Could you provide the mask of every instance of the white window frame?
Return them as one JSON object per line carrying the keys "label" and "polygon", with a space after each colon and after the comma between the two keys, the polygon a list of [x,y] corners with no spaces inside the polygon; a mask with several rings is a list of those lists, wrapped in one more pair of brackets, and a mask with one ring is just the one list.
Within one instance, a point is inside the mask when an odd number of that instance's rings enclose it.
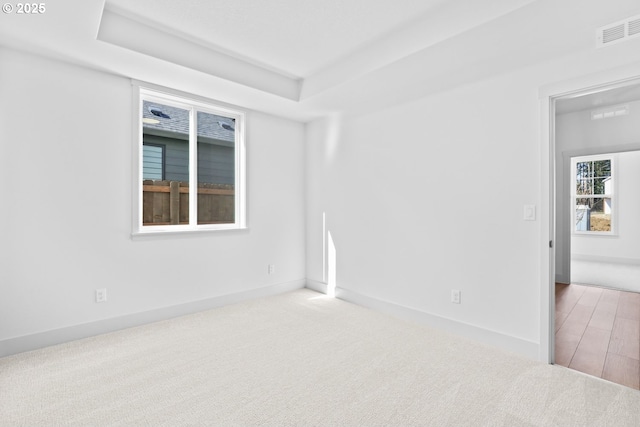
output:
{"label": "white window frame", "polygon": [[[211,100],[151,85],[132,82],[133,86],[134,111],[133,164],[133,225],[132,236],[186,233],[246,229],[246,159],[245,136],[245,121],[246,113],[242,110]],[[150,101],[185,109],[190,111],[189,144],[189,224],[165,225],[143,225],[143,126],[142,115],[143,101]],[[197,185],[198,181],[197,158],[197,143],[193,143],[197,138],[197,112],[203,112],[235,119],[234,136],[235,174],[234,178],[235,192],[234,196],[235,206],[234,222],[222,224],[206,224],[198,225],[197,220]]]}
{"label": "white window frame", "polygon": [[[617,181],[617,156],[613,153],[605,154],[572,157],[571,160],[571,200],[570,204],[571,216],[571,233],[575,235],[588,236],[616,236],[618,231],[618,203],[616,191]],[[611,231],[586,231],[576,230],[576,199],[580,197],[585,198],[585,196],[576,194],[577,164],[582,162],[597,161],[609,160],[611,165],[611,179],[610,192],[605,194],[594,196],[600,198],[611,198]]]}

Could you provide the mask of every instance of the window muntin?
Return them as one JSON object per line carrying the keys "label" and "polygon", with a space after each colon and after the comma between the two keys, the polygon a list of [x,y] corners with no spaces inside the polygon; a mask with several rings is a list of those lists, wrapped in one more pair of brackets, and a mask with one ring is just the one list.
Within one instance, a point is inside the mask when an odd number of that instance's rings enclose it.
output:
{"label": "window muntin", "polygon": [[613,156],[586,156],[572,159],[573,183],[572,191],[573,207],[573,232],[578,233],[589,234],[593,233],[606,234],[613,234],[615,225],[614,190],[614,161]]}
{"label": "window muntin", "polygon": [[139,130],[138,165],[139,175],[137,232],[212,230],[221,229],[244,228],[244,168],[243,113],[210,104],[140,88],[140,99],[138,113]]}

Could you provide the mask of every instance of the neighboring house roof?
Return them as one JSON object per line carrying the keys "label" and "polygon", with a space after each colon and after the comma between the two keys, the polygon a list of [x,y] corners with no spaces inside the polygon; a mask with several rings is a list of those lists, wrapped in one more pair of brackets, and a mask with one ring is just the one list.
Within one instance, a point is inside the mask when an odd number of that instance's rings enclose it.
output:
{"label": "neighboring house roof", "polygon": [[[143,118],[154,119],[160,123],[143,123],[144,128],[187,135],[189,127],[189,115],[187,110],[148,101],[143,101]],[[201,112],[197,112],[198,126],[198,135],[204,137],[233,143],[235,139],[234,130],[228,130],[235,128],[235,122],[232,118]],[[159,116],[152,113],[151,110],[155,110],[163,113],[163,116]],[[163,117],[165,115],[170,118]]]}

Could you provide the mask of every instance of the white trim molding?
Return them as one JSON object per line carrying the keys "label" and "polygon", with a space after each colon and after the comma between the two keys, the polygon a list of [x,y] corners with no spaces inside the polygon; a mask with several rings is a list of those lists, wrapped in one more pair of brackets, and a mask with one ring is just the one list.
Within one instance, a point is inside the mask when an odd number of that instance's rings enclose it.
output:
{"label": "white trim molding", "polygon": [[593,255],[572,253],[571,260],[593,262],[598,262],[602,263],[615,264],[635,266],[640,266],[640,259],[636,258],[612,257],[609,256]]}
{"label": "white trim molding", "polygon": [[[401,319],[407,320],[431,327],[486,344],[535,360],[539,360],[539,343],[512,336],[496,331],[430,313],[368,296],[358,292],[338,287],[336,291],[336,298],[394,316]],[[306,288],[327,294],[328,286],[323,282],[307,279]]]}
{"label": "white trim molding", "polygon": [[308,280],[307,278],[305,287],[309,289],[320,293],[327,294],[328,294],[328,287],[327,283],[315,280],[309,279]]}
{"label": "white trim molding", "polygon": [[0,341],[0,357],[8,356],[19,353],[102,334],[181,316],[254,299],[276,295],[304,288],[306,281],[301,279],[245,291],[152,310],[144,312],[130,314],[43,332],[29,335],[12,338]]}
{"label": "white trim molding", "polygon": [[[245,124],[247,112],[243,109],[230,107],[212,100],[205,100],[197,96],[187,95],[171,89],[144,85],[132,80],[134,104],[132,158],[133,180],[133,196],[132,237],[172,233],[229,230],[241,230],[246,228],[246,139]],[[143,190],[144,184],[143,167],[143,154],[144,138],[146,134],[142,110],[145,101],[177,108],[188,114],[188,128],[183,130],[182,135],[187,135],[188,167],[189,209],[188,224],[173,224],[167,225],[147,224],[143,223]],[[202,113],[211,116],[225,117],[234,121],[232,145],[233,149],[234,221],[229,223],[200,224],[198,218],[198,167],[200,160],[198,153],[199,129],[197,117]]]}
{"label": "white trim molding", "polygon": [[540,256],[540,347],[539,360],[549,363],[554,363],[555,315],[555,281],[563,277],[556,278],[556,235],[555,224],[556,220],[555,191],[556,178],[555,173],[556,166],[555,145],[555,100],[562,97],[584,95],[615,87],[624,86],[640,78],[640,60],[630,64],[585,75],[543,85],[539,88],[541,161],[540,176],[541,191]]}

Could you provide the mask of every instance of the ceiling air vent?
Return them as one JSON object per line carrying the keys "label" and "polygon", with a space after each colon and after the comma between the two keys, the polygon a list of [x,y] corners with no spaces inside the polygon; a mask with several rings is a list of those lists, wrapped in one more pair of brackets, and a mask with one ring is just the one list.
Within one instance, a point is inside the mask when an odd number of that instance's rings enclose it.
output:
{"label": "ceiling air vent", "polygon": [[629,20],[628,25],[628,33],[627,31],[628,36],[632,36],[640,34],[640,17],[637,17],[634,19]]}
{"label": "ceiling air vent", "polygon": [[597,120],[627,115],[629,114],[629,109],[628,105],[619,105],[597,110],[593,110],[591,113],[591,120]]}
{"label": "ceiling air vent", "polygon": [[597,47],[601,47],[606,46],[635,38],[640,36],[640,15],[639,15],[617,22],[613,23],[597,29]]}
{"label": "ceiling air vent", "polygon": [[602,32],[602,43],[605,44],[617,41],[625,37],[625,28],[624,23],[613,27],[605,28]]}

